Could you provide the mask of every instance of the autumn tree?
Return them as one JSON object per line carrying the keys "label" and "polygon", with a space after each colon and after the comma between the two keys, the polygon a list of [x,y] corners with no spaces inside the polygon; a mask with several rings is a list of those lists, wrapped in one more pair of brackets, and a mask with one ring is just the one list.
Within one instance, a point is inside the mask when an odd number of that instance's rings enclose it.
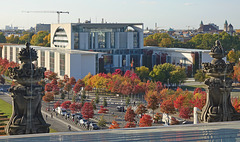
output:
{"label": "autumn tree", "polygon": [[72,85],[75,85],[76,83],[76,79],[73,77],[71,77],[68,82]]}
{"label": "autumn tree", "polygon": [[57,79],[57,74],[49,70],[47,71],[45,71],[44,75],[46,76],[44,77],[50,80]]}
{"label": "autumn tree", "polygon": [[48,108],[49,106],[50,108],[50,102],[54,100],[54,95],[50,92],[46,92],[42,99],[44,101],[48,103],[49,104]]}
{"label": "autumn tree", "polygon": [[93,118],[94,113],[92,104],[89,102],[85,102],[83,108],[82,106],[81,112],[84,118],[86,119]]}
{"label": "autumn tree", "polygon": [[180,111],[179,112],[179,117],[183,118],[184,119],[190,119],[192,111],[191,110],[189,107],[181,107]]}
{"label": "autumn tree", "polygon": [[72,88],[72,85],[70,83],[66,83],[64,89],[64,90],[68,92],[68,100],[69,98],[69,94]]}
{"label": "autumn tree", "polygon": [[232,105],[237,112],[239,113],[240,111],[240,102],[238,98],[234,98],[233,100],[232,98]]}
{"label": "autumn tree", "polygon": [[101,105],[100,108],[101,109],[97,112],[100,113],[106,114],[109,110],[105,108],[103,108],[105,107]]}
{"label": "autumn tree", "polygon": [[125,115],[125,121],[132,122],[136,121],[135,120],[135,117],[136,115],[132,109],[131,107],[128,107],[126,112]]}
{"label": "autumn tree", "polygon": [[61,103],[58,101],[54,103],[54,109],[61,106]]}
{"label": "autumn tree", "polygon": [[81,86],[77,83],[76,83],[73,88],[74,93],[77,94],[80,92],[81,88]]}
{"label": "autumn tree", "polygon": [[88,86],[85,86],[84,90],[87,91],[88,91],[88,99],[89,97],[89,91],[92,91],[92,87],[90,85],[86,85]]}
{"label": "autumn tree", "polygon": [[135,113],[139,115],[140,113],[142,119],[142,115],[146,113],[147,111],[146,107],[142,104],[141,104],[139,105],[138,106],[135,112]]}
{"label": "autumn tree", "polygon": [[150,71],[148,70],[150,69],[144,66],[140,66],[142,67],[136,67],[135,72],[143,82],[143,80],[148,80]]}
{"label": "autumn tree", "polygon": [[47,83],[45,86],[45,91],[47,92],[51,92],[53,88],[53,85],[51,83]]}
{"label": "autumn tree", "polygon": [[49,33],[46,31],[39,31],[38,33],[33,35],[31,41],[30,40],[31,45],[42,46],[44,46],[48,43],[45,42],[44,44],[44,39]]}
{"label": "autumn tree", "polygon": [[[174,104],[171,98],[169,99],[167,99],[163,101],[161,105],[160,104],[161,110],[162,112],[168,114],[166,115],[172,114],[176,113],[175,112]],[[168,122],[169,124],[169,119]]]}
{"label": "autumn tree", "polygon": [[125,126],[123,127],[126,128],[135,128],[136,126],[137,125],[133,122],[127,122]]}
{"label": "autumn tree", "polygon": [[113,120],[111,125],[110,125],[109,129],[119,129],[120,128],[118,123],[114,120]]}
{"label": "autumn tree", "polygon": [[159,123],[157,122],[162,120],[162,114],[158,113],[155,114],[153,120],[154,118],[154,123]]}
{"label": "autumn tree", "polygon": [[142,118],[140,119],[139,123],[139,127],[147,127],[152,126],[152,117],[150,115],[144,114]]}
{"label": "autumn tree", "polygon": [[69,109],[73,112],[71,113],[75,113],[77,111],[77,107],[76,103],[71,103],[69,107]]}
{"label": "autumn tree", "polygon": [[71,103],[71,101],[66,101],[62,103],[61,106],[63,108],[68,109],[70,107]]}
{"label": "autumn tree", "polygon": [[[152,109],[153,115],[154,117],[154,110],[156,110],[159,106],[158,100],[156,95],[152,94],[147,98],[147,104],[148,102],[147,108]],[[150,93],[149,91],[148,93]]]}
{"label": "autumn tree", "polygon": [[64,83],[66,83],[70,80],[69,79],[68,75],[64,75],[64,81],[63,79]]}

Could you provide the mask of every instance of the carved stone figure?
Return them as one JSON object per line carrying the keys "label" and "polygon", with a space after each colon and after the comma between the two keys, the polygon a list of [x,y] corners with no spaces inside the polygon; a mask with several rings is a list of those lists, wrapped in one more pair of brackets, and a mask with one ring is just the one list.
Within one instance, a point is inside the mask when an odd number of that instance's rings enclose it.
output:
{"label": "carved stone figure", "polygon": [[227,121],[240,120],[240,114],[236,112],[236,111],[233,106],[232,106],[230,97],[230,93],[232,89],[232,83],[233,83],[232,79],[227,76],[234,72],[233,68],[234,64],[229,63],[225,63],[225,62],[222,58],[226,56],[228,54],[226,53],[221,45],[220,41],[217,40],[214,47],[211,49],[210,56],[214,58],[211,62],[212,63],[203,63],[203,71],[211,78],[209,78],[205,80],[205,84],[208,85],[208,90],[206,103],[202,110],[200,118],[201,123],[202,122],[210,122]]}
{"label": "carved stone figure", "polygon": [[46,69],[41,67],[41,68],[36,67],[32,62],[38,59],[37,54],[34,49],[29,47],[29,43],[26,43],[26,48],[22,49],[18,55],[18,57],[22,64],[18,67],[13,68],[9,68],[10,77],[16,82],[17,86],[12,86],[8,91],[12,93],[13,103],[13,112],[11,117],[5,130],[8,135],[30,134],[39,133],[48,133],[50,124],[47,124],[43,118],[41,111],[41,102],[43,94],[44,88],[37,83],[44,78],[44,73]]}

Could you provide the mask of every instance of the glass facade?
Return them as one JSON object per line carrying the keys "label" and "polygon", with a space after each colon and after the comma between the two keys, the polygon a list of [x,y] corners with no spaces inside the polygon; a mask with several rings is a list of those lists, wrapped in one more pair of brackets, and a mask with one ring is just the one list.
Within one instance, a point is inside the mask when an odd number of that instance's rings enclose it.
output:
{"label": "glass facade", "polygon": [[104,32],[99,32],[98,35],[98,47],[99,49],[106,48],[106,33]]}
{"label": "glass facade", "polygon": [[41,51],[41,60],[40,58],[41,62],[41,67],[45,67],[45,52],[43,51]]}
{"label": "glass facade", "polygon": [[50,71],[54,72],[54,52],[50,52]]}
{"label": "glass facade", "polygon": [[65,54],[60,54],[60,75],[63,76],[65,75]]}

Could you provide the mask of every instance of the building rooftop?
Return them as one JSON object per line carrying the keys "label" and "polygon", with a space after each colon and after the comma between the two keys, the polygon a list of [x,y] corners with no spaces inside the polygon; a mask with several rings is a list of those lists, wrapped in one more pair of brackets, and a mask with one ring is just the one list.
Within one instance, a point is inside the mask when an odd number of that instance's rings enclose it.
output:
{"label": "building rooftop", "polygon": [[[32,48],[37,49],[35,50],[49,51],[62,53],[77,54],[97,54],[101,53],[104,54],[106,53],[100,52],[89,51],[77,50],[73,50],[62,48],[49,47],[35,46],[29,46]],[[16,45],[12,44],[13,45],[3,45],[6,46],[11,46],[15,45],[13,46],[19,48],[24,48],[27,46],[25,45]]]}
{"label": "building rooftop", "polygon": [[154,50],[168,51],[181,52],[189,53],[192,52],[199,52],[208,53],[212,50],[195,49],[183,48],[170,48],[162,47],[148,46],[144,46],[143,49]]}
{"label": "building rooftop", "polygon": [[166,141],[175,141],[173,142],[180,141],[224,141],[229,142],[236,141],[240,141],[240,121],[236,121],[232,122],[207,123],[196,124],[178,125],[164,126],[152,127],[130,128],[126,129],[104,130],[91,131],[71,132],[54,133],[40,134],[20,135],[10,136],[0,136],[0,142],[36,142],[40,141],[49,142],[61,142],[72,141],[76,142],[97,141],[112,141],[116,142],[131,141],[149,141],[153,142]]}

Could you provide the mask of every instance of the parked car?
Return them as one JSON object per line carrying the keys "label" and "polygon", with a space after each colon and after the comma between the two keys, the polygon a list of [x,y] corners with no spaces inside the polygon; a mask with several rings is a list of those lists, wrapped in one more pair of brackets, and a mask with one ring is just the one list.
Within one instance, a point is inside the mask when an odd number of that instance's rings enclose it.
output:
{"label": "parked car", "polygon": [[85,126],[86,128],[88,121],[85,119],[81,119],[79,122],[80,126]]}
{"label": "parked car", "polygon": [[98,130],[99,128],[96,123],[90,123],[89,126],[89,130]]}
{"label": "parked car", "polygon": [[69,119],[70,117],[70,113],[68,111],[65,115],[65,119]]}
{"label": "parked car", "polygon": [[3,91],[3,88],[0,88],[0,91]]}
{"label": "parked car", "polygon": [[57,113],[63,116],[65,116],[67,113],[66,109],[61,107],[57,107],[55,110]]}
{"label": "parked car", "polygon": [[117,110],[120,112],[125,112],[124,106],[117,106]]}

